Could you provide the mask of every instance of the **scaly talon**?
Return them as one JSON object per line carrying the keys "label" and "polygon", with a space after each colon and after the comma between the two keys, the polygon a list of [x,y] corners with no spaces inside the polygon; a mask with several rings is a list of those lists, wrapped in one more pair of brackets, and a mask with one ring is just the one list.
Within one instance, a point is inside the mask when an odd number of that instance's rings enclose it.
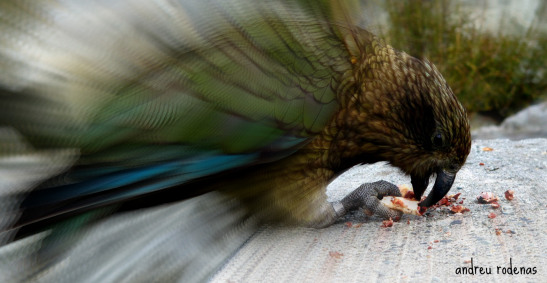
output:
{"label": "scaly talon", "polygon": [[374,214],[386,219],[392,218],[393,219],[401,218],[402,212],[387,208],[379,202],[385,196],[401,196],[400,190],[397,186],[386,181],[378,181],[373,183],[367,183],[363,184],[356,189],[339,202],[335,202],[332,204],[337,216],[340,217],[346,214],[347,212],[362,208],[368,213]]}

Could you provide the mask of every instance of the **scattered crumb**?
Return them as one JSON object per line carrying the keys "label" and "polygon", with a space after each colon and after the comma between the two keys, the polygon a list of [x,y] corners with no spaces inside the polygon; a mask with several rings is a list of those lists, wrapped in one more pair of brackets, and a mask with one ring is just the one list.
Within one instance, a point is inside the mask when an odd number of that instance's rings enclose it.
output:
{"label": "scattered crumb", "polygon": [[439,242],[439,240],[435,240],[432,242],[437,243]]}
{"label": "scattered crumb", "polygon": [[514,191],[512,190],[509,190],[505,191],[505,198],[508,200],[513,200],[514,198]]}
{"label": "scattered crumb", "polygon": [[381,227],[392,227],[393,225],[393,220],[391,218],[388,220],[384,220],[382,223]]}
{"label": "scattered crumb", "polygon": [[346,222],[345,225],[349,228],[351,228],[353,226],[352,222]]}
{"label": "scattered crumb", "polygon": [[462,194],[460,193],[456,193],[458,194],[451,195],[450,194],[447,198],[451,200],[453,202],[457,201],[459,197]]}
{"label": "scattered crumb", "polygon": [[466,264],[471,263],[471,260],[465,260],[462,262]]}
{"label": "scattered crumb", "polygon": [[[382,203],[386,206],[393,209],[410,207],[410,203],[404,202],[408,199],[414,199],[415,196],[412,190],[406,185],[398,185],[399,189],[404,197],[403,199],[399,198],[391,198],[386,200],[387,203]],[[434,209],[445,206],[445,207],[449,207],[457,203],[461,205],[464,203],[464,197],[460,198],[461,193],[455,193],[457,194],[448,195],[444,197],[436,204],[430,207],[429,208]],[[422,207],[418,206],[417,210],[410,214],[420,215],[424,215],[428,209],[427,207]],[[462,211],[459,212],[469,211],[470,210],[462,206]],[[424,195],[421,200],[423,201],[426,197]],[[407,213],[409,213],[401,209],[397,209]],[[392,227],[390,226],[383,226],[386,227]],[[395,221],[399,221],[396,218]]]}
{"label": "scattered crumb", "polygon": [[428,246],[427,250],[428,248],[428,250],[432,249],[432,246]]}
{"label": "scattered crumb", "polygon": [[[461,205],[463,202],[464,198],[462,197],[460,201],[458,201],[459,197],[460,197],[461,193],[456,193],[458,194],[448,195],[444,197],[436,204],[430,207],[434,209],[445,206],[446,207],[450,207],[451,211],[455,213],[459,213],[469,211],[469,209]],[[457,202],[460,205],[456,205]]]}
{"label": "scattered crumb", "polygon": [[498,200],[498,199],[493,193],[489,192],[482,192],[477,199],[478,202],[482,204],[492,203],[493,202],[497,202]]}
{"label": "scattered crumb", "polygon": [[450,205],[450,199],[446,197],[445,197],[441,199],[438,203],[439,206],[443,206],[443,205],[445,206]]}
{"label": "scattered crumb", "polygon": [[329,251],[329,256],[336,259],[341,259],[344,254],[337,251]]}
{"label": "scattered crumb", "polygon": [[496,214],[492,212],[492,214],[491,212],[488,216],[488,218],[494,219],[492,218],[496,218]]}
{"label": "scattered crumb", "polygon": [[495,230],[496,235],[499,235],[497,236],[501,235],[502,232],[501,229],[497,228]]}
{"label": "scattered crumb", "polygon": [[492,208],[497,209],[500,207],[499,203],[497,202],[493,202],[490,204]]}
{"label": "scattered crumb", "polygon": [[358,228],[362,226],[363,224],[364,223],[359,223],[353,227]]}
{"label": "scattered crumb", "polygon": [[485,164],[481,162],[482,163],[479,163],[480,166],[484,166]]}
{"label": "scattered crumb", "polygon": [[487,147],[482,148],[483,151],[493,151],[493,148]]}
{"label": "scattered crumb", "polygon": [[407,220],[407,224],[410,224],[410,220]]}
{"label": "scattered crumb", "polygon": [[470,211],[469,208],[467,208],[461,205],[454,205],[452,206],[451,206],[450,210],[452,211],[450,212],[457,213],[461,213]]}

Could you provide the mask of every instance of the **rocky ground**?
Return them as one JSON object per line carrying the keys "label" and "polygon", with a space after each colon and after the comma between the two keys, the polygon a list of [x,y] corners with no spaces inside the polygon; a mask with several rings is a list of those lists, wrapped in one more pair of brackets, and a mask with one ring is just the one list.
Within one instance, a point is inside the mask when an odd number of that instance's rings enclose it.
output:
{"label": "rocky ground", "polygon": [[[547,250],[543,245],[547,240],[547,194],[547,139],[529,139],[520,141],[500,140],[475,140],[468,161],[459,173],[451,193],[461,193],[459,200],[470,211],[459,214],[451,213],[449,207],[436,208],[422,217],[406,215],[391,227],[382,227],[382,220],[359,212],[349,216],[328,228],[319,230],[303,228],[269,226],[260,228],[212,279],[213,282],[450,282],[545,282],[547,278]],[[409,179],[386,164],[354,167],[330,185],[328,191],[330,198],[337,201],[362,183],[383,179],[398,184],[409,184]],[[494,193],[499,199],[499,209],[487,204],[479,204],[476,199],[484,191]],[[514,190],[514,200],[507,200],[503,194],[508,190]]]}
{"label": "rocky ground", "polygon": [[485,117],[476,117],[471,121],[478,126],[482,126],[472,131],[472,134],[475,139],[489,139],[506,138],[516,140],[530,138],[547,138],[547,102],[542,102],[524,109],[514,115],[509,117],[503,121],[500,125],[496,125]]}

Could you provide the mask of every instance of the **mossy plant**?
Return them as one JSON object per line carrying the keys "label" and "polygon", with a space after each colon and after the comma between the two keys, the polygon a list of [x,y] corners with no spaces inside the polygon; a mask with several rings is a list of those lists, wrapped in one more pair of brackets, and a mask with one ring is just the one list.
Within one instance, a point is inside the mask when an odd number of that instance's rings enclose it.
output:
{"label": "mossy plant", "polygon": [[[547,31],[541,29],[537,18],[529,27],[523,27],[504,16],[497,31],[490,31],[483,27],[480,20],[475,19],[457,2],[447,0],[435,1],[390,0],[383,3],[389,16],[388,26],[383,35],[391,45],[414,56],[427,58],[437,66],[456,94],[469,112],[487,112],[502,119],[544,96],[547,90]],[[487,7],[481,7],[477,4],[477,9],[483,9],[482,13],[486,12]],[[510,28],[514,32],[502,32]]]}

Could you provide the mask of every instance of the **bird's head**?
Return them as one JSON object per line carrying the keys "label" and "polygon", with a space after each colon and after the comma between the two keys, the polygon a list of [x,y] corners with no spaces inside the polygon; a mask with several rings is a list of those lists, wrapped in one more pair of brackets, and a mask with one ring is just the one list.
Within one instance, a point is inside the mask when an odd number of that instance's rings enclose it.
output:
{"label": "bird's head", "polygon": [[384,160],[397,167],[410,176],[416,198],[420,199],[427,187],[431,176],[436,173],[436,180],[428,197],[419,204],[424,208],[435,204],[447,194],[453,184],[456,174],[463,165],[470,151],[471,143],[470,130],[466,112],[436,67],[428,61],[415,58],[384,45],[377,45],[363,57],[362,63],[358,68],[355,77],[358,82],[356,91],[357,95],[347,101],[347,112],[351,112],[351,123],[357,130],[359,138],[358,146],[362,151],[360,158],[369,162]]}

